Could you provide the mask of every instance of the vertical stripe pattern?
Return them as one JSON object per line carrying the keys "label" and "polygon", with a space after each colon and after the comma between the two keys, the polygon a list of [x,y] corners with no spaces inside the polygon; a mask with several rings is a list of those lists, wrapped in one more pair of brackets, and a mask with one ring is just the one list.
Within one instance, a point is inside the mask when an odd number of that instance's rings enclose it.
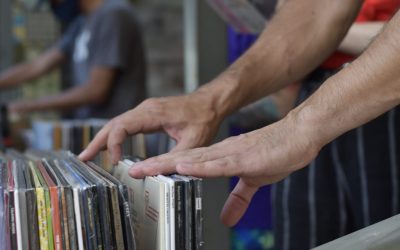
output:
{"label": "vertical stripe pattern", "polygon": [[359,165],[359,175],[361,187],[362,204],[363,214],[363,220],[364,226],[366,226],[370,224],[369,212],[369,207],[368,186],[368,182],[366,172],[366,166],[365,157],[364,144],[363,127],[360,127],[356,129],[357,137],[357,149]]}
{"label": "vertical stripe pattern", "polygon": [[331,153],[336,176],[337,186],[338,195],[339,215],[340,224],[339,225],[339,236],[344,236],[346,232],[346,227],[347,215],[345,205],[345,200],[344,187],[347,186],[347,182],[342,171],[342,165],[339,156],[336,142],[334,140],[331,144]]}
{"label": "vertical stripe pattern", "polygon": [[312,161],[308,169],[308,194],[309,216],[310,235],[309,236],[310,248],[314,248],[315,247],[317,242],[316,241],[317,224],[316,203],[315,177],[316,165],[315,161],[316,160]]}
{"label": "vertical stripe pattern", "polygon": [[290,176],[284,180],[283,191],[282,203],[284,223],[283,228],[283,250],[289,250],[290,246],[290,222],[289,203],[290,181]]}
{"label": "vertical stripe pattern", "polygon": [[399,196],[398,185],[398,170],[397,159],[396,150],[397,152],[395,125],[395,109],[394,109],[389,112],[388,117],[388,129],[389,133],[388,133],[390,161],[391,182],[392,186],[392,215],[394,215],[398,213],[398,202]]}

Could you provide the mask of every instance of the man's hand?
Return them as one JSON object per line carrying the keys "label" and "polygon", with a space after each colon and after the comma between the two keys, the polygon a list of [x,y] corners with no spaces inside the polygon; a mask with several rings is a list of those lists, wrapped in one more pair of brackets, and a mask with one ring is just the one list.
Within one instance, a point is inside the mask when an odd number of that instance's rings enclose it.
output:
{"label": "man's hand", "polygon": [[245,134],[227,139],[221,142],[207,147],[169,153],[137,163],[131,168],[129,174],[135,178],[140,178],[162,174],[178,173],[184,175],[190,175],[205,178],[239,176],[240,181],[230,195],[227,200],[221,214],[221,221],[228,226],[234,226],[245,212],[254,194],[259,187],[279,181],[292,172],[306,165],[314,158],[321,147],[311,130],[311,126],[303,126],[301,121],[290,114],[282,120],[270,126]]}
{"label": "man's hand", "polygon": [[322,62],[337,46],[345,35],[347,31],[357,14],[362,1],[354,1],[308,0],[300,1],[290,0],[285,4],[269,24],[253,46],[227,70],[209,83],[204,85],[194,94],[180,97],[153,99],[145,102],[133,110],[112,120],[99,134],[89,146],[81,155],[81,160],[87,160],[93,157],[96,153],[107,145],[112,155],[112,160],[115,164],[120,156],[120,145],[126,135],[131,134],[161,130],[165,131],[178,142],[176,150],[185,149],[203,145],[210,142],[222,118],[232,113],[240,108],[276,91],[291,83],[300,79]]}
{"label": "man's hand", "polygon": [[177,151],[190,148],[207,145],[212,140],[217,130],[222,118],[216,113],[205,94],[196,92],[196,93],[184,96],[148,99],[135,108],[113,119],[107,124],[103,128],[80,156],[81,160],[88,160],[94,157],[97,152],[105,148],[109,150],[113,164],[117,163],[121,156],[121,146],[126,136],[141,133],[146,133],[158,131],[164,131],[177,141],[177,144],[173,151]]}

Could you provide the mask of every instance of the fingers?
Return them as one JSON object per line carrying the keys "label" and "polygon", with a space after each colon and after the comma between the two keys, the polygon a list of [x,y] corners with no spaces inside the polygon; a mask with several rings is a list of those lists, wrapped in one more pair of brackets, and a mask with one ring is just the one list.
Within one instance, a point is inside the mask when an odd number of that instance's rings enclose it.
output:
{"label": "fingers", "polygon": [[148,165],[143,167],[137,166],[136,165],[141,163],[135,163],[135,164],[129,171],[129,175],[133,178],[140,179],[142,179],[146,176],[152,176],[161,175],[159,174],[167,175],[172,174],[177,172],[174,164],[157,163]]}
{"label": "fingers", "polygon": [[230,155],[221,148],[219,147],[211,147],[207,148],[201,148],[164,154],[135,164],[130,173],[133,178],[143,178],[145,174],[149,175],[177,173],[185,175],[190,175],[198,177],[209,177],[230,176],[239,175],[241,170],[236,155]]}
{"label": "fingers", "polygon": [[125,139],[128,135],[128,134],[123,125],[119,125],[117,124],[111,130],[108,136],[107,144],[107,148],[109,152],[111,161],[113,165],[117,164],[120,159],[122,155],[122,145]]}
{"label": "fingers", "polygon": [[169,174],[176,173],[175,168],[175,163],[173,160],[173,155],[171,158],[170,154],[165,154],[163,155],[157,156],[140,162],[136,162],[129,171],[129,175],[133,178],[139,179],[143,179],[146,176],[152,176],[160,174]]}
{"label": "fingers", "polygon": [[185,163],[181,163],[177,164],[177,173],[184,175],[189,175],[202,178],[230,177],[240,175],[241,170],[240,168],[241,166],[235,161],[233,157],[227,156],[229,157],[224,157],[202,162]]}
{"label": "fingers", "polygon": [[246,184],[241,178],[238,183],[227,199],[221,213],[220,218],[223,224],[230,227],[234,226],[242,217],[246,211],[251,200],[254,195],[257,191],[258,187]]}
{"label": "fingers", "polygon": [[90,142],[86,149],[79,155],[79,159],[82,161],[87,161],[93,159],[97,153],[103,149],[104,149],[107,144],[108,134],[109,136],[110,128],[109,123],[103,127],[97,134],[94,139]]}
{"label": "fingers", "polygon": [[160,117],[154,117],[147,114],[151,111],[143,112],[147,110],[143,107],[142,103],[141,106],[127,112],[113,119],[99,132],[88,146],[79,156],[80,160],[86,161],[91,159],[102,149],[107,145],[113,164],[117,163],[121,156],[121,144],[128,135],[133,135],[143,131],[144,133],[157,131],[161,129],[161,124],[157,119]]}

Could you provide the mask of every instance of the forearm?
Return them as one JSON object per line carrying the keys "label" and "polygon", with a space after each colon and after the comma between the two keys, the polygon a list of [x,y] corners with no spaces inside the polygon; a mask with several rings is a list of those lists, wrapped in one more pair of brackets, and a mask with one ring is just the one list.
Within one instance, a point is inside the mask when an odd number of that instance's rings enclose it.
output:
{"label": "forearm", "polygon": [[299,121],[298,124],[309,128],[311,135],[316,139],[318,144],[323,145],[345,132],[369,121],[375,118],[384,112],[398,105],[400,101],[400,72],[398,68],[400,64],[400,45],[398,41],[400,38],[400,32],[398,28],[400,25],[400,16],[398,13],[391,22],[386,26],[384,31],[361,56],[350,65],[324,83],[320,89],[306,101],[292,112],[290,116],[295,117]]}
{"label": "forearm", "polygon": [[385,23],[386,22],[369,22],[367,23],[357,23],[352,25],[350,29],[345,38],[340,45],[338,50],[342,52],[357,56],[361,54],[368,46],[375,36],[379,34]]}
{"label": "forearm", "polygon": [[36,78],[40,75],[38,71],[35,71],[31,63],[24,63],[11,68],[0,75],[0,89],[4,89],[8,88],[15,87],[23,83],[27,82]]}
{"label": "forearm", "polygon": [[268,26],[254,45],[235,63],[215,80],[199,89],[196,93],[210,96],[210,103],[216,108],[218,115],[223,117],[244,106],[280,89],[289,84],[303,77],[323,61],[328,55],[334,51],[346,33],[357,13],[360,5],[359,1],[341,1],[289,0],[281,9]]}
{"label": "forearm", "polygon": [[37,100],[29,101],[25,101],[12,104],[11,107],[12,111],[17,112],[23,112],[48,111],[52,110],[63,111],[67,111],[84,105],[95,104],[96,100],[92,98],[89,94],[91,90],[84,86],[75,87],[62,93],[58,95],[51,96],[42,98]]}
{"label": "forearm", "polygon": [[20,64],[11,68],[0,74],[0,90],[8,88],[15,87],[26,82],[33,80],[47,73],[59,65],[63,61],[64,57],[63,53],[56,48],[53,48],[43,54],[31,62]]}
{"label": "forearm", "polygon": [[49,110],[68,110],[76,108],[80,106],[104,103],[109,96],[116,74],[116,70],[106,67],[94,66],[90,71],[90,75],[88,82],[72,88],[56,96],[46,97],[39,100],[14,104],[12,107],[13,111],[18,112],[40,111]]}

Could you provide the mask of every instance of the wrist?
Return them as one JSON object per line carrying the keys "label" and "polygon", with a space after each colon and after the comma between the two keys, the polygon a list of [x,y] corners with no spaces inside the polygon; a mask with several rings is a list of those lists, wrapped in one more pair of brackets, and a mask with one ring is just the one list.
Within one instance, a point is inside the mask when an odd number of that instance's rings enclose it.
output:
{"label": "wrist", "polygon": [[215,112],[217,118],[221,120],[228,116],[234,112],[241,107],[240,99],[241,100],[239,95],[240,93],[238,81],[235,77],[230,76],[230,75],[225,73],[208,83],[204,85],[194,92],[193,91],[193,95],[203,100],[203,103],[209,105],[209,109]]}
{"label": "wrist", "polygon": [[322,147],[329,143],[329,135],[326,134],[326,129],[324,129],[324,122],[315,114],[315,110],[311,107],[307,105],[302,105],[297,108],[292,110],[288,114],[284,119],[287,123],[291,124],[294,132],[293,135],[297,138],[304,141],[306,145],[310,152],[316,153],[320,151]]}

